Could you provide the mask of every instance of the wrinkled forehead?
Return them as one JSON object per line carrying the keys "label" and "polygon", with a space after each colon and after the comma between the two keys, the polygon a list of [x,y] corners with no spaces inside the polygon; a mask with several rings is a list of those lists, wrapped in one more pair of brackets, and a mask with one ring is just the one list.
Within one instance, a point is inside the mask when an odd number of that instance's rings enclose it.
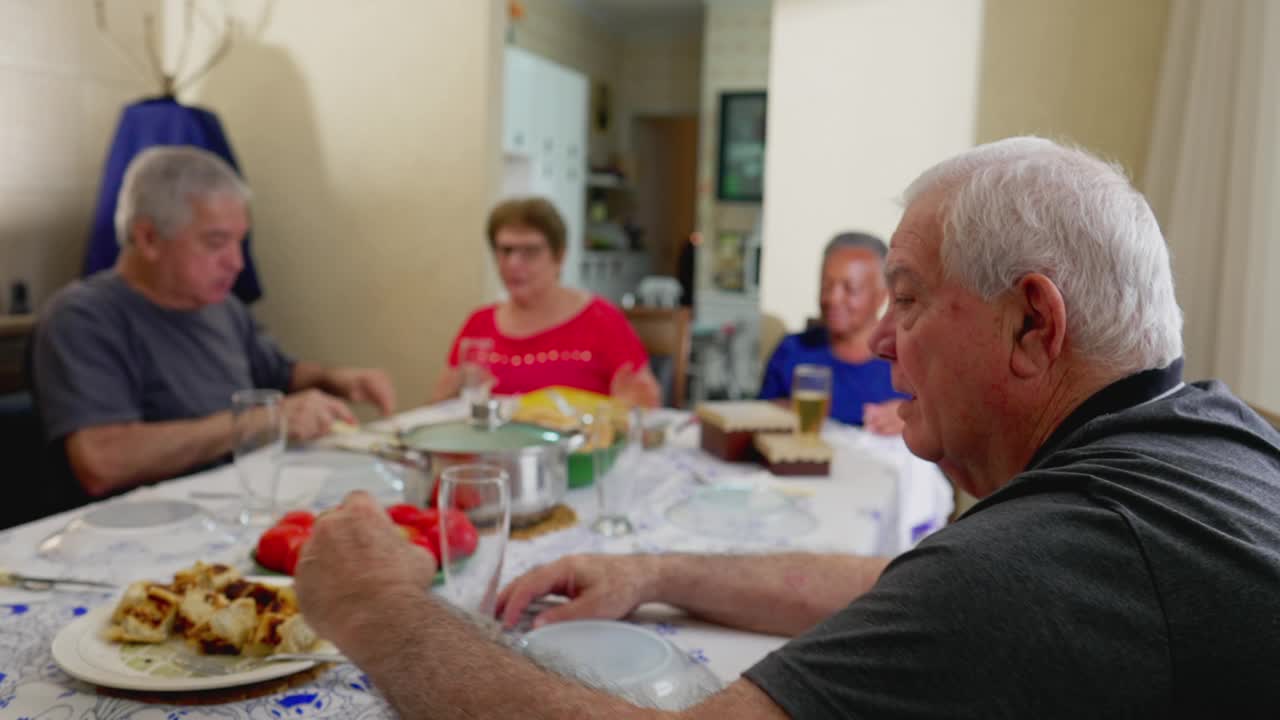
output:
{"label": "wrinkled forehead", "polygon": [[905,277],[909,277],[924,281],[940,281],[942,274],[941,253],[944,192],[933,191],[921,195],[907,207],[899,224],[892,236],[884,267],[885,279],[890,283]]}
{"label": "wrinkled forehead", "polygon": [[207,226],[240,225],[247,225],[250,218],[248,203],[239,195],[232,193],[215,192],[187,196],[186,205],[189,212],[184,228],[203,228]]}
{"label": "wrinkled forehead", "polygon": [[849,247],[835,249],[826,255],[823,264],[823,275],[830,275],[871,274],[880,275],[883,269],[883,262],[879,255],[868,248]]}

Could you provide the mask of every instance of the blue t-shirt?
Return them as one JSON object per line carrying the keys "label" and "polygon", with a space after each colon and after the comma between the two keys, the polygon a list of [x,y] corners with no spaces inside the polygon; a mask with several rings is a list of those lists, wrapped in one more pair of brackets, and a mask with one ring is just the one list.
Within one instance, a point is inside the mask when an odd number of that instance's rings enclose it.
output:
{"label": "blue t-shirt", "polygon": [[805,332],[786,336],[779,344],[768,362],[759,394],[759,399],[790,398],[793,371],[797,364],[813,364],[827,366],[832,369],[832,386],[831,417],[847,424],[863,425],[863,403],[879,403],[906,396],[893,390],[891,383],[889,362],[875,357],[863,363],[850,363],[839,359],[833,354],[825,328],[817,328]]}

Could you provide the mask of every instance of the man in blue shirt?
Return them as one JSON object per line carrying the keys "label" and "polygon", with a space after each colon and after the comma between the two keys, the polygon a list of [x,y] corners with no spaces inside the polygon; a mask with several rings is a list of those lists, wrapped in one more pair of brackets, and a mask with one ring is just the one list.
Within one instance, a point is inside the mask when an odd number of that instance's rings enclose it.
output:
{"label": "man in blue shirt", "polygon": [[824,252],[819,303],[823,325],[784,338],[772,354],[765,371],[759,399],[790,398],[793,372],[798,364],[814,364],[830,367],[832,372],[831,417],[848,424],[865,426],[870,431],[882,434],[898,434],[903,427],[896,411],[903,395],[892,390],[889,363],[874,356],[868,343],[887,295],[882,266],[888,250],[882,240],[871,235],[851,232],[837,235],[828,244]]}

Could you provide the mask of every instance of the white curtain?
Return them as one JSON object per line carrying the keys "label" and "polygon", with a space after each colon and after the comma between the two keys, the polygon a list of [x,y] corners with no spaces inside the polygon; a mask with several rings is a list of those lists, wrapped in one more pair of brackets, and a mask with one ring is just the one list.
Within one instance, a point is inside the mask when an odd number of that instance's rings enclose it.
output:
{"label": "white curtain", "polygon": [[1274,409],[1280,406],[1280,367],[1280,290],[1267,280],[1272,272],[1280,273],[1280,20],[1280,3],[1272,0],[1173,0],[1146,177],[1146,190],[1169,243],[1178,295],[1185,315],[1187,378],[1220,377],[1245,399]]}

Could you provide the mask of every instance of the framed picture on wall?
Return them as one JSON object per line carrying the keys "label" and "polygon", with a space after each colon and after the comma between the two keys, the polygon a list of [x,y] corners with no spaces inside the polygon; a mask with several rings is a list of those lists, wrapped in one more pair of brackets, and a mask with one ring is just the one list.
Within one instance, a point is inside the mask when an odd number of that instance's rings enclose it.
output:
{"label": "framed picture on wall", "polygon": [[724,93],[720,94],[717,199],[727,202],[762,202],[766,129],[766,93],[762,91]]}

